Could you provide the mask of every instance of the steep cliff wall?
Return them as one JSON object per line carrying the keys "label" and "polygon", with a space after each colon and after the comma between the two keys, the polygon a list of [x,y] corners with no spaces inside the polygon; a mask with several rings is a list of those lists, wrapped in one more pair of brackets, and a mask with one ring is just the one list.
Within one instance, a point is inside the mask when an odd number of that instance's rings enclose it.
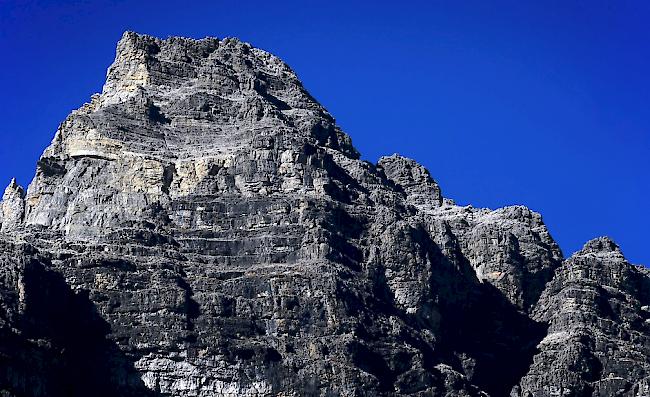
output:
{"label": "steep cliff wall", "polygon": [[444,197],[428,171],[414,161],[395,155],[372,164],[363,160],[329,113],[308,94],[292,70],[276,57],[236,39],[159,39],[127,31],[119,43],[103,90],[62,123],[38,163],[36,175],[26,191],[12,181],[3,198],[0,244],[0,396],[156,396],[342,396],[413,395],[452,396],[596,396],[615,395],[642,396],[648,385],[648,273],[626,262],[613,243],[598,239],[566,262],[539,215],[521,206],[492,210],[458,206]]}

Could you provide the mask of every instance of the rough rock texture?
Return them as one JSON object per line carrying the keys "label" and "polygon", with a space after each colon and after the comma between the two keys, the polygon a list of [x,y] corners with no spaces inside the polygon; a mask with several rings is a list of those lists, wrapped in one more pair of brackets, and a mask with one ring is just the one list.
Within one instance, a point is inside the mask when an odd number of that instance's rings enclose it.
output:
{"label": "rough rock texture", "polygon": [[[71,114],[62,124],[38,163],[36,174],[26,193],[13,180],[3,197],[0,242],[0,396],[399,396],[558,395],[554,387],[578,396],[607,395],[617,387],[636,396],[648,389],[648,273],[625,262],[619,251],[592,243],[566,263],[539,215],[521,206],[490,210],[458,206],[445,197],[426,169],[412,160],[397,155],[383,158],[376,165],[363,161],[331,116],[307,93],[293,71],[276,57],[235,39],[160,39],[128,32],[121,38],[102,93]],[[575,277],[574,266],[594,268]]]}
{"label": "rough rock texture", "polygon": [[24,197],[25,193],[23,188],[17,184],[16,180],[13,178],[9,185],[6,189],[3,195],[0,216],[1,231],[5,232],[14,229],[22,223],[24,215],[25,207]]}
{"label": "rough rock texture", "polygon": [[540,215],[522,206],[505,207],[494,211],[458,206],[448,199],[443,199],[439,187],[425,168],[414,161],[397,155],[381,158],[379,164],[391,182],[395,183],[397,188],[405,193],[408,204],[415,206],[424,218],[430,233],[439,245],[446,246],[447,235],[457,242],[462,255],[469,261],[479,280],[487,282],[500,290],[508,300],[520,308],[526,310],[537,300],[544,287],[562,261],[562,253],[543,223]]}
{"label": "rough rock texture", "polygon": [[533,318],[549,324],[548,333],[538,346],[539,350],[527,375],[522,379],[520,391],[521,395],[544,396],[564,395],[577,396],[647,396],[650,371],[650,278],[626,261],[617,245],[608,238],[600,238],[588,242],[583,249],[572,256],[559,270],[544,292],[533,312]]}

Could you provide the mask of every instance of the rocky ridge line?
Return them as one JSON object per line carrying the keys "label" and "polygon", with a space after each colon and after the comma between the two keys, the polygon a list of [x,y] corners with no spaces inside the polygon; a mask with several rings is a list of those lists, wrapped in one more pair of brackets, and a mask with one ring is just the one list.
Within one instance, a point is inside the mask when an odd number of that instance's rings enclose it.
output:
{"label": "rocky ridge line", "polygon": [[53,141],[39,161],[34,179],[26,191],[12,181],[2,199],[0,247],[0,395],[7,396],[298,396],[613,396],[648,396],[650,273],[628,263],[611,239],[596,239],[566,261],[538,214],[520,205],[492,210],[457,205],[445,198],[427,170],[416,162],[394,154],[374,164],[360,160],[358,152],[330,114],[308,94],[293,71],[277,57],[235,39],[156,38],[127,31],[121,39],[102,92],[62,122]]}

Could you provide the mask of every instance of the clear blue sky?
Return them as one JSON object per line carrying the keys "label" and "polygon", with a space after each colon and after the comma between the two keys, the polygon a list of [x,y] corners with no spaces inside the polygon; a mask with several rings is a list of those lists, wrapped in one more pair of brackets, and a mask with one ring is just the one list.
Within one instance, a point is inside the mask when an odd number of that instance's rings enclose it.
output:
{"label": "clear blue sky", "polygon": [[59,123],[101,87],[117,41],[126,29],[159,36],[235,36],[278,55],[294,68],[312,94],[329,109],[366,159],[375,161],[382,155],[396,152],[420,160],[441,184],[445,195],[460,203],[493,208],[513,204],[524,204],[541,213],[566,256],[581,247],[586,240],[604,234],[616,239],[632,262],[650,264],[648,241],[650,181],[650,2],[644,0],[478,1],[180,1],[0,1],[0,184],[8,183],[13,175],[25,186],[31,179],[38,156],[50,141]]}

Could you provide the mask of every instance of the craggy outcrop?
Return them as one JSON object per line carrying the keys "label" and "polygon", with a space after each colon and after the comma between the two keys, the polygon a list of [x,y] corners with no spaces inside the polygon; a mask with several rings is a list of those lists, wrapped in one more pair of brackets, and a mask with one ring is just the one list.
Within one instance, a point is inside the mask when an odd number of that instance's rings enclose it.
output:
{"label": "craggy outcrop", "polygon": [[533,312],[533,318],[549,324],[548,333],[538,346],[539,351],[527,375],[523,378],[517,395],[543,397],[558,395],[583,396],[624,396],[637,397],[648,395],[648,381],[650,374],[650,278],[626,261],[618,246],[608,238],[599,238],[588,242],[581,251],[574,254],[559,270],[544,292]]}
{"label": "craggy outcrop", "polygon": [[[627,394],[647,390],[648,274],[624,261],[621,254],[580,253],[566,262],[538,214],[520,206],[492,210],[458,206],[444,196],[426,168],[399,155],[382,158],[377,165],[361,160],[351,141],[327,111],[308,94],[292,70],[277,57],[235,39],[160,39],[127,31],[119,43],[103,89],[61,124],[38,163],[36,174],[26,192],[12,180],[2,200],[0,256],[0,396],[403,396],[553,395],[556,386],[580,396],[605,395],[620,386]],[[573,278],[573,267],[593,262],[595,270],[582,276],[600,290],[593,292]]]}

